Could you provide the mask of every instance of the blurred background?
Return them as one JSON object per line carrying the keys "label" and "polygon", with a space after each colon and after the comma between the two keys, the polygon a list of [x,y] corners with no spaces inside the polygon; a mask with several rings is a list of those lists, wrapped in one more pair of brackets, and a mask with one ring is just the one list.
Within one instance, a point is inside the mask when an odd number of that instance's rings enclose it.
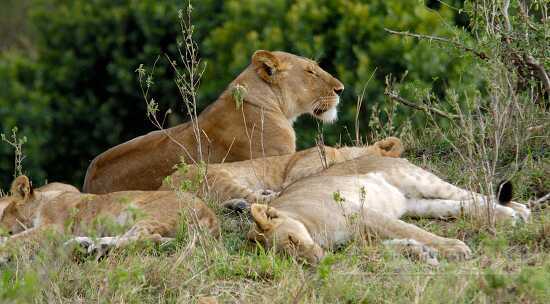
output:
{"label": "blurred background", "polygon": [[[24,170],[38,185],[47,180],[67,182],[81,186],[86,169],[93,157],[110,147],[155,129],[146,118],[146,108],[135,71],[141,63],[150,68],[158,56],[152,94],[163,110],[172,109],[175,113],[170,117],[167,127],[187,120],[172,70],[163,54],[177,58],[177,44],[182,39],[177,10],[186,7],[187,1],[126,0],[1,0],[0,25],[0,133],[10,134],[12,127],[19,126],[19,136],[26,136]],[[313,146],[318,129],[322,129],[327,144],[349,144],[353,138],[357,99],[365,87],[363,106],[358,116],[362,135],[374,134],[377,124],[389,119],[380,110],[389,104],[383,93],[386,74],[407,84],[401,87],[401,94],[406,97],[429,91],[443,98],[450,86],[458,95],[473,91],[483,93],[483,81],[477,77],[475,58],[445,46],[388,34],[383,28],[440,36],[468,38],[469,20],[462,12],[463,1],[346,0],[201,0],[194,3],[193,22],[202,60],[208,64],[200,87],[199,106],[201,110],[214,100],[249,62],[251,56],[256,49],[283,50],[318,60],[320,66],[340,79],[347,86],[339,109],[340,119],[336,124],[320,126],[311,117],[302,117],[296,124],[299,148]],[[14,171],[12,147],[3,143],[0,147],[0,188],[7,189]],[[398,136],[400,126],[422,126],[425,122],[424,115],[399,106],[392,123]]]}

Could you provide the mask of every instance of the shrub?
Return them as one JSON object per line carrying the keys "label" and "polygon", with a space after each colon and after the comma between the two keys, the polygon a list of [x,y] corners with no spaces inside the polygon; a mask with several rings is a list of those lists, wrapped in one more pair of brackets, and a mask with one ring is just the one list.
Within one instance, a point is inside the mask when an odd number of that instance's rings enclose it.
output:
{"label": "shrub", "polygon": [[[0,83],[8,88],[0,94],[0,132],[7,133],[16,123],[29,139],[27,172],[40,182],[45,178],[80,184],[91,159],[108,148],[154,129],[145,118],[146,110],[134,72],[141,62],[150,67],[157,57],[165,53],[177,57],[176,46],[180,31],[177,20],[177,11],[180,1],[128,0],[111,1],[107,0],[89,1],[39,0],[31,6],[29,19],[33,29],[33,50],[37,58],[29,58],[26,54],[4,55],[0,57]],[[355,101],[367,80],[376,71],[366,90],[364,108],[358,117],[363,131],[367,130],[371,106],[384,102],[383,91],[384,75],[390,73],[397,77],[406,77],[417,90],[434,90],[442,95],[450,85],[459,90],[477,82],[470,71],[473,58],[454,56],[427,43],[400,39],[384,32],[383,27],[441,35],[453,35],[456,12],[449,7],[430,0],[430,8],[417,1],[382,0],[370,1],[309,0],[299,1],[235,1],[208,0],[195,3],[194,20],[197,41],[201,41],[201,56],[207,63],[207,70],[201,84],[198,108],[203,110],[249,62],[251,54],[257,49],[285,50],[316,59],[327,70],[346,84],[339,124],[325,128],[326,143],[333,144],[341,140],[349,143],[355,119]],[[172,69],[162,55],[155,70],[155,84],[151,93],[164,109],[173,108],[174,112],[184,113],[175,84]],[[299,148],[312,146],[318,123],[306,117],[297,123]],[[10,175],[9,151],[3,146],[0,151],[1,182],[6,183]],[[410,114],[407,109],[400,109],[398,121],[409,120]],[[184,115],[171,117],[169,123],[174,124],[186,120]]]}

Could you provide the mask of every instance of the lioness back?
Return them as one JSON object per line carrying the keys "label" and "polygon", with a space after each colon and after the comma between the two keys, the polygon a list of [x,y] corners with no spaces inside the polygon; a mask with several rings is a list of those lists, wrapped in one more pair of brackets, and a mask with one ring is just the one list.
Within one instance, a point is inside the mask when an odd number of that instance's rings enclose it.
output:
{"label": "lioness back", "polygon": [[[208,197],[216,201],[221,202],[231,199],[243,198],[251,203],[260,200],[266,201],[274,197],[268,190],[277,192],[281,191],[289,185],[303,178],[319,173],[335,164],[358,158],[365,155],[399,157],[403,150],[403,145],[399,139],[392,137],[377,142],[370,146],[333,148],[328,146],[314,147],[288,155],[267,157],[244,161],[219,164],[210,164],[206,169],[202,166],[190,166],[183,170],[177,170],[158,190],[166,190],[177,189],[186,181],[203,182],[197,194],[202,198]],[[199,176],[204,173],[207,176]]]}
{"label": "lioness back", "polygon": [[0,198],[0,230],[4,229],[15,236],[26,230],[39,230],[47,227],[74,234],[80,234],[83,229],[87,229],[95,223],[101,223],[103,218],[108,218],[118,224],[122,225],[138,223],[142,226],[149,226],[153,227],[149,234],[159,234],[165,237],[173,237],[176,231],[182,214],[186,215],[189,224],[197,224],[207,229],[215,235],[219,235],[219,226],[216,215],[201,199],[190,193],[177,193],[173,191],[125,191],[99,195],[82,193],[73,191],[57,191],[63,188],[70,190],[69,185],[57,184],[52,184],[48,187],[33,189],[27,176],[19,176],[12,182],[11,195]]}

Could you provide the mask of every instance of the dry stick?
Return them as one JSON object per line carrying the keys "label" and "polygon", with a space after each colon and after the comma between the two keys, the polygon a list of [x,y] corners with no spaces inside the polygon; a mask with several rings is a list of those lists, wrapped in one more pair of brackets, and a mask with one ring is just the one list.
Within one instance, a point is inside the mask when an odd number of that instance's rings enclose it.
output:
{"label": "dry stick", "polygon": [[480,52],[472,48],[466,46],[456,41],[451,40],[446,38],[435,36],[425,35],[413,33],[409,33],[408,31],[403,32],[391,30],[391,29],[384,28],[385,31],[392,34],[413,37],[419,39],[426,39],[441,42],[452,44],[456,47],[461,49],[472,53],[481,59],[486,60],[490,58],[483,52]]}
{"label": "dry stick", "polygon": [[422,111],[428,114],[433,113],[446,118],[449,119],[454,119],[458,118],[458,116],[454,114],[447,113],[438,109],[424,105],[420,105],[410,101],[400,96],[395,92],[390,90],[386,90],[384,94],[392,99],[412,108]]}
{"label": "dry stick", "polygon": [[529,204],[531,208],[538,207],[536,206],[540,205],[550,199],[550,193],[547,193],[547,194],[540,198],[534,201]]}
{"label": "dry stick", "polygon": [[539,77],[540,79],[543,83],[547,92],[550,93],[550,78],[547,73],[543,65],[540,64],[533,56],[529,55],[528,55],[526,56],[525,57],[525,62],[531,67],[535,69],[539,73]]}

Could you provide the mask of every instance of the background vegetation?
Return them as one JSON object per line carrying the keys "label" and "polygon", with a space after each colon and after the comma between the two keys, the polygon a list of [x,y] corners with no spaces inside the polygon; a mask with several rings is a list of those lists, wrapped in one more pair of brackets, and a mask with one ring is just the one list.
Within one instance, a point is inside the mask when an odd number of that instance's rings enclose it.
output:
{"label": "background vegetation", "polygon": [[[0,132],[8,133],[14,125],[20,126],[20,134],[27,136],[25,168],[36,183],[55,180],[80,185],[87,167],[92,158],[108,148],[154,129],[145,118],[145,107],[134,70],[142,63],[149,67],[161,55],[155,71],[155,85],[152,94],[164,109],[172,108],[177,114],[171,116],[170,126],[186,120],[171,68],[162,54],[174,57],[181,35],[176,12],[182,5],[182,1],[124,0],[71,1],[59,0],[8,0],[0,22],[4,30],[0,49]],[[202,109],[215,100],[229,82],[248,64],[255,49],[284,50],[317,59],[321,66],[342,80],[346,86],[339,123],[324,127],[325,141],[333,145],[338,142],[349,143],[353,133],[357,97],[363,90],[369,78],[373,76],[365,91],[365,101],[359,117],[362,134],[371,134],[368,123],[374,105],[386,103],[383,95],[385,75],[392,74],[395,79],[407,80],[403,93],[408,96],[431,89],[440,97],[444,96],[447,88],[452,87],[458,92],[470,91],[482,87],[476,73],[475,58],[445,46],[410,39],[405,40],[387,33],[384,28],[455,37],[468,36],[460,28],[469,24],[466,14],[459,12],[463,2],[377,0],[371,1],[255,0],[239,1],[206,0],[196,4],[193,14],[196,37],[207,68],[201,85],[198,108]],[[318,127],[313,118],[304,117],[296,124],[299,148],[312,146]],[[10,147],[3,145],[0,149],[0,183],[6,187],[11,178],[12,166]],[[411,121],[422,127],[423,116],[399,107],[396,124]]]}

